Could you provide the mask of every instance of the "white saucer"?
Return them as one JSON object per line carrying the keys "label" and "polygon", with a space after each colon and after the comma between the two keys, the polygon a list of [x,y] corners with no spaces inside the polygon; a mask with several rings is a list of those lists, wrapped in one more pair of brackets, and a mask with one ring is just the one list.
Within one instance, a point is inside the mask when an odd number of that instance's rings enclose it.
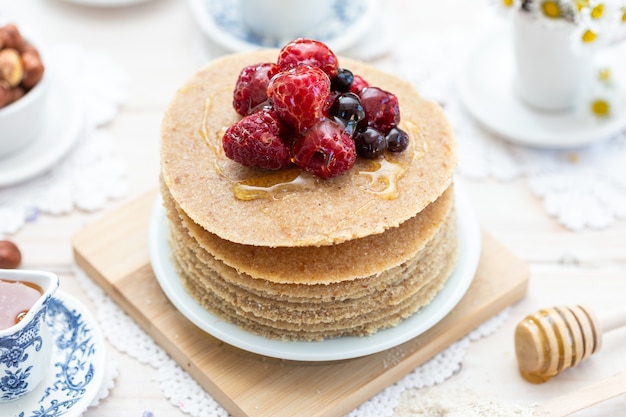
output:
{"label": "white saucer", "polygon": [[233,324],[223,321],[199,305],[191,295],[184,289],[172,263],[168,242],[168,227],[161,201],[157,197],[152,210],[149,231],[149,249],[152,266],[156,277],[163,291],[178,310],[198,327],[220,340],[244,350],[262,355],[283,359],[303,361],[330,361],[359,357],[379,352],[396,346],[421,334],[436,324],[450,312],[462,298],[473,280],[480,256],[481,246],[481,232],[469,202],[457,189],[458,230],[460,243],[458,263],[453,273],[444,287],[431,303],[395,327],[383,330],[367,337],[344,337],[315,342],[288,342],[270,339],[250,333]]}
{"label": "white saucer", "polygon": [[[256,35],[247,28],[242,21],[237,10],[237,0],[189,0],[189,4],[198,24],[207,37],[226,50],[233,52],[241,52],[261,48],[281,48],[289,39],[281,39],[263,38]],[[377,4],[375,0],[336,0],[332,10],[332,15],[326,22],[309,33],[303,33],[302,36],[317,39],[327,44],[334,52],[339,53],[345,50],[366,34],[374,20],[377,13]]]}
{"label": "white saucer", "polygon": [[95,320],[86,308],[79,301],[68,295],[58,291],[49,304],[46,319],[55,343],[50,372],[44,381],[32,392],[20,399],[6,403],[0,403],[0,415],[4,417],[34,417],[38,416],[55,417],[71,417],[80,416],[95,399],[103,383],[106,372],[106,354],[104,340]]}
{"label": "white saucer", "polygon": [[[481,39],[470,52],[457,78],[457,88],[461,99],[471,114],[488,129],[508,140],[519,144],[545,148],[571,148],[587,145],[595,141],[606,139],[619,132],[626,126],[626,104],[621,105],[618,114],[606,120],[595,118],[583,111],[557,112],[543,112],[535,110],[521,102],[513,88],[514,64],[512,37],[508,31],[498,30]],[[626,94],[622,93],[622,100],[626,103]]]}
{"label": "white saucer", "polygon": [[11,185],[26,180],[43,172],[52,167],[60,158],[66,154],[82,133],[84,118],[75,87],[64,77],[55,72],[50,87],[42,132],[39,137],[27,147],[15,153],[0,158],[0,187]]}

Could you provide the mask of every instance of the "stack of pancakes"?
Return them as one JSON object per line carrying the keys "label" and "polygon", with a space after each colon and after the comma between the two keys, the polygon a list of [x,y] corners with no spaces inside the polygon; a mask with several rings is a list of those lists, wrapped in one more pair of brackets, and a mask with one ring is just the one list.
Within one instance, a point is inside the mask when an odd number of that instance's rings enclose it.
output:
{"label": "stack of pancakes", "polygon": [[244,198],[235,191],[239,185],[251,182],[260,184],[277,182],[274,174],[240,165],[226,158],[221,149],[221,138],[225,129],[240,118],[231,107],[234,83],[241,69],[250,64],[275,61],[277,51],[258,51],[220,58],[196,73],[176,94],[164,117],[161,146],[161,191],[168,218],[172,260],[187,291],[209,311],[249,331],[272,338],[291,340],[316,340],[347,335],[367,335],[396,324],[429,303],[446,282],[455,265],[457,254],[456,216],[454,210],[453,174],[456,163],[456,150],[451,129],[439,107],[421,98],[408,83],[361,63],[343,58],[340,63],[369,82],[398,96],[402,118],[400,126],[410,134],[409,148],[382,161],[358,161],[352,170],[334,179],[321,179],[303,173],[289,184],[257,197]]}

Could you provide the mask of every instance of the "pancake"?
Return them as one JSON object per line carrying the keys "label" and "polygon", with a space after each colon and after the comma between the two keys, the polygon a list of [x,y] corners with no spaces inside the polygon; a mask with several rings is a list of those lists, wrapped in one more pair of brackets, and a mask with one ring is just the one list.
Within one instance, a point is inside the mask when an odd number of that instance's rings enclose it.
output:
{"label": "pancake", "polygon": [[[411,220],[378,236],[371,236],[325,247],[264,248],[244,245],[233,252],[229,260],[233,267],[218,259],[210,250],[219,244],[219,238],[213,235],[206,239],[193,222],[178,209],[166,190],[162,190],[170,226],[170,241],[175,266],[187,291],[204,307],[225,320],[237,323],[240,327],[264,336],[286,340],[316,340],[347,335],[365,336],[381,329],[393,326],[429,303],[445,283],[455,265],[457,245],[453,189],[448,189],[443,196]],[[391,251],[378,251],[378,239],[393,243],[400,236],[396,246],[406,245],[419,250],[405,252],[401,262],[392,266],[387,262],[362,262],[362,254],[368,260],[384,260],[384,255]],[[348,273],[357,264],[378,264],[376,272],[363,276]],[[245,265],[254,275],[242,272],[240,265]],[[232,242],[223,241],[225,248],[233,247]],[[274,260],[273,267],[269,268],[268,255]],[[332,266],[325,273],[319,265]],[[334,275],[333,270],[345,272]],[[275,276],[284,277],[276,281]],[[310,274],[305,271],[317,271]]]}
{"label": "pancake", "polygon": [[161,133],[161,193],[167,215],[172,261],[183,285],[199,304],[214,314],[251,332],[271,338],[310,341],[345,336],[366,336],[397,324],[431,302],[447,281],[456,264],[458,245],[453,178],[456,161],[456,147],[451,129],[439,106],[423,99],[410,84],[365,64],[344,58],[339,62],[374,85],[398,96],[402,118],[399,126],[409,134],[409,147],[403,152],[372,160],[358,159],[352,170],[332,179],[320,179],[295,168],[273,172],[245,167],[227,158],[221,149],[221,139],[226,128],[241,118],[231,106],[235,80],[243,67],[258,63],[275,61],[278,51],[268,50],[227,56],[214,61],[199,71],[177,92],[164,116]]}
{"label": "pancake", "polygon": [[310,177],[306,192],[287,193],[276,199],[240,200],[233,193],[233,186],[239,181],[260,175],[258,170],[247,168],[227,158],[221,150],[221,138],[225,129],[240,118],[231,106],[234,83],[241,68],[247,65],[276,60],[277,51],[259,51],[227,56],[214,61],[195,74],[176,94],[164,116],[161,132],[161,176],[172,196],[186,214],[203,229],[231,242],[250,245],[276,247],[313,246],[328,245],[380,233],[413,217],[440,196],[450,186],[456,163],[456,148],[452,131],[439,106],[420,97],[410,84],[367,65],[344,58],[340,60],[341,65],[364,77],[370,83],[397,95],[402,115],[400,126],[410,134],[409,149],[393,157],[389,166],[402,177],[392,183],[401,191],[395,198],[380,198],[379,184],[370,185],[373,162],[359,160],[354,168],[345,174],[328,180]]}

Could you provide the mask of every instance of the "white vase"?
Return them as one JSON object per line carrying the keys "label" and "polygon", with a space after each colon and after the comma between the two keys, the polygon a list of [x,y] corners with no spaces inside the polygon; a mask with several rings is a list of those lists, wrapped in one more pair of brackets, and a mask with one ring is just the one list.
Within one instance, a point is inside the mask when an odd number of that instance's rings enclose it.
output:
{"label": "white vase", "polygon": [[513,42],[516,71],[514,85],[516,92],[523,102],[539,110],[558,111],[566,111],[574,108],[583,95],[591,80],[592,70],[592,61],[590,56],[581,53],[573,48],[572,35],[575,27],[573,23],[562,20],[547,23],[532,17],[527,13],[520,11],[513,16]]}

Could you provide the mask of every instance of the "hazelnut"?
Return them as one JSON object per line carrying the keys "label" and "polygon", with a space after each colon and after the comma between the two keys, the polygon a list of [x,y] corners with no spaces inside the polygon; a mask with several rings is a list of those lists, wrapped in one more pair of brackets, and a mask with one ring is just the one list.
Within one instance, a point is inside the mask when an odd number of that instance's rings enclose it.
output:
{"label": "hazelnut", "polygon": [[0,36],[3,40],[3,48],[10,48],[20,50],[20,51],[24,48],[25,42],[19,30],[16,25],[12,24],[8,24],[1,28],[0,27],[0,32],[4,32]]}
{"label": "hazelnut", "polygon": [[18,267],[21,263],[22,256],[20,251],[18,247],[13,242],[6,240],[0,240],[0,268],[7,269],[14,269]]}
{"label": "hazelnut", "polygon": [[10,85],[6,81],[2,80],[0,80],[0,108],[5,107],[3,106],[7,105],[13,101],[13,93]]}
{"label": "hazelnut", "polygon": [[16,49],[10,48],[0,50],[0,78],[5,80],[13,87],[14,87],[20,84],[24,75],[24,70],[21,58],[19,53]]}
{"label": "hazelnut", "polygon": [[26,92],[24,88],[23,88],[19,86],[14,88],[13,88],[11,92],[11,100],[9,104],[14,102],[18,100],[24,96]]}
{"label": "hazelnut", "polygon": [[22,54],[28,53],[32,53],[39,57],[39,52],[35,46],[30,43],[26,42],[24,46],[21,51]]}
{"label": "hazelnut", "polygon": [[36,50],[33,49],[22,52],[21,59],[24,73],[21,85],[28,90],[35,86],[42,78],[44,71],[44,66]]}

